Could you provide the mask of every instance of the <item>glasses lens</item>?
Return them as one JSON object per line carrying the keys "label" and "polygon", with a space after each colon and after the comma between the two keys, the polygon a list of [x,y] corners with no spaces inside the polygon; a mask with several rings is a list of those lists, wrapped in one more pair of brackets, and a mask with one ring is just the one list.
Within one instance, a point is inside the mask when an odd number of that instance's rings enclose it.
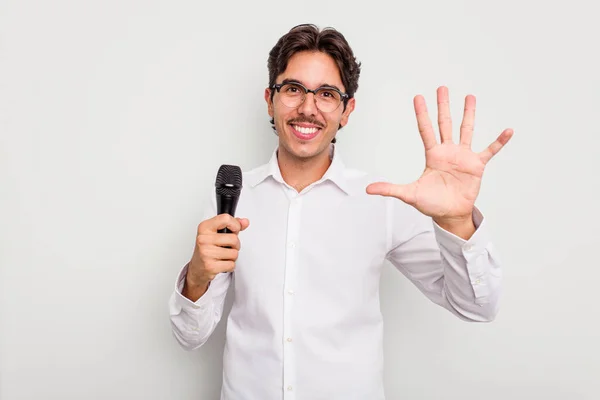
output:
{"label": "glasses lens", "polygon": [[304,89],[300,86],[292,83],[289,83],[282,86],[280,90],[280,96],[282,103],[288,107],[294,108],[299,106],[303,102],[305,97],[305,93]]}
{"label": "glasses lens", "polygon": [[317,91],[316,100],[317,107],[324,112],[330,112],[335,110],[340,105],[341,101],[341,96],[339,92],[333,89],[326,88],[322,88]]}

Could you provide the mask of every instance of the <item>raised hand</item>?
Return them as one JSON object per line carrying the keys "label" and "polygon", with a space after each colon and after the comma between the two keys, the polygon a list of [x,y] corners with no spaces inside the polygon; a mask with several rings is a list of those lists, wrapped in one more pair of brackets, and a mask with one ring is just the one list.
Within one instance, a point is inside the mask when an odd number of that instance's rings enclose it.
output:
{"label": "raised hand", "polygon": [[420,94],[414,98],[414,105],[419,131],[425,147],[426,164],[424,172],[418,180],[409,184],[395,184],[380,182],[370,184],[366,189],[369,194],[395,197],[413,206],[422,213],[431,217],[438,223],[447,225],[456,222],[471,220],[474,204],[479,192],[483,173],[486,165],[494,155],[498,153],[513,135],[513,129],[505,129],[491,145],[479,153],[472,152],[471,145],[474,124],[476,100],[474,96],[468,95],[465,100],[464,114],[460,130],[460,143],[454,143],[452,139],[452,123],[450,114],[448,88],[442,87],[437,89],[438,120],[441,142],[437,142],[424,99]]}

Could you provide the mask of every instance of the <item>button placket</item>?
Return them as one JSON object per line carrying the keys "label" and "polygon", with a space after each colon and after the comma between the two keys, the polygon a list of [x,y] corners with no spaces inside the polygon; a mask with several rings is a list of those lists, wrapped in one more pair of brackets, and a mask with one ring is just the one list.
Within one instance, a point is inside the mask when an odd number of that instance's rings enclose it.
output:
{"label": "button placket", "polygon": [[285,261],[285,269],[283,305],[284,310],[283,327],[283,358],[284,398],[287,400],[294,400],[295,370],[295,353],[292,328],[293,314],[293,305],[295,296],[297,260],[301,210],[301,205],[302,201],[301,196],[295,196],[290,201],[288,213],[287,230],[287,245]]}

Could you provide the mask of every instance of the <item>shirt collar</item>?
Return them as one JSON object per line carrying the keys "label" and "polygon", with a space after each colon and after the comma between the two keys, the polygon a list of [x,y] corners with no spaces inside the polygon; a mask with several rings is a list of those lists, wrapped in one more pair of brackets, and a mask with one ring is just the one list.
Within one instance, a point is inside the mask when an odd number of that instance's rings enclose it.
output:
{"label": "shirt collar", "polygon": [[[332,182],[347,194],[351,194],[351,187],[345,175],[345,167],[341,156],[333,143],[329,144],[329,155],[332,162],[323,176],[317,183],[318,183],[328,180]],[[245,179],[250,187],[255,187],[270,177],[280,183],[285,184],[281,174],[277,158],[278,147],[273,152],[269,162],[260,167],[252,174]]]}

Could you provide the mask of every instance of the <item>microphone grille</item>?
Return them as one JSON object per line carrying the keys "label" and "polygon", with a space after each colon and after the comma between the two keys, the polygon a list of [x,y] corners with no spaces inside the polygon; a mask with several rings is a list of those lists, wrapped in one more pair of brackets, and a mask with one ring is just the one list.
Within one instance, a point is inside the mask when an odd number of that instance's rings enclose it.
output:
{"label": "microphone grille", "polygon": [[215,185],[217,188],[227,192],[234,191],[232,192],[239,191],[242,187],[242,172],[240,167],[236,165],[229,165],[225,164],[220,166],[217,175]]}

